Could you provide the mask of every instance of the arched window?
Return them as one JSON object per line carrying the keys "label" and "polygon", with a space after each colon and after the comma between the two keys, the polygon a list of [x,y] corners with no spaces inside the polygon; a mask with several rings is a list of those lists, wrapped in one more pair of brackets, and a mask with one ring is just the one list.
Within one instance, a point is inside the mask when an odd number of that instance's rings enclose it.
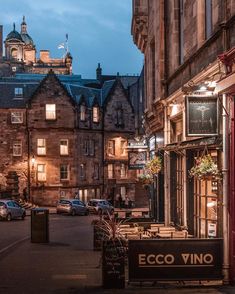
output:
{"label": "arched window", "polygon": [[93,122],[98,123],[99,121],[99,107],[97,106],[93,106],[93,114],[92,112],[93,118]]}
{"label": "arched window", "polygon": [[11,51],[11,58],[16,59],[17,59],[17,49],[16,48],[12,48]]}
{"label": "arched window", "polygon": [[81,104],[80,107],[80,119],[81,121],[85,121],[86,115],[86,106],[83,104]]}

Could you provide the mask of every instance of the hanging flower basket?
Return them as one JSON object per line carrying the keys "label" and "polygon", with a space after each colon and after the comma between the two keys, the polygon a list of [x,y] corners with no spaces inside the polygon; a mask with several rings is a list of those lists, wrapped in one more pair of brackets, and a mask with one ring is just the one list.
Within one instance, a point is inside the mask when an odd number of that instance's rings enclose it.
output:
{"label": "hanging flower basket", "polygon": [[203,156],[196,159],[196,164],[190,169],[189,174],[190,177],[194,177],[200,180],[213,180],[213,179],[217,180],[221,179],[221,173],[218,169],[217,165],[213,160],[210,154],[206,154],[208,155],[203,155]]}
{"label": "hanging flower basket", "polygon": [[155,157],[146,163],[145,167],[145,171],[146,170],[148,174],[155,175],[159,173],[162,167],[162,162],[160,157],[158,156]]}
{"label": "hanging flower basket", "polygon": [[141,174],[138,176],[138,180],[143,186],[152,184],[153,182],[153,176],[150,174]]}

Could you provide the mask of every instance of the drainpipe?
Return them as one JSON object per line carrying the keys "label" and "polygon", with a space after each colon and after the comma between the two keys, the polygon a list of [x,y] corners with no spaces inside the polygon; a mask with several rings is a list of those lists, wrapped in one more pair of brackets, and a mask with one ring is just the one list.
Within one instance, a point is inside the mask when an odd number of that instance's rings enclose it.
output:
{"label": "drainpipe", "polygon": [[224,278],[223,281],[224,285],[229,283],[229,220],[228,199],[228,127],[229,129],[228,122],[228,117],[226,112],[227,106],[227,99],[226,94],[223,94],[223,101],[222,99],[223,107],[223,111],[222,115],[223,123],[223,160],[222,164],[223,180],[223,249],[224,247],[223,254],[223,274]]}

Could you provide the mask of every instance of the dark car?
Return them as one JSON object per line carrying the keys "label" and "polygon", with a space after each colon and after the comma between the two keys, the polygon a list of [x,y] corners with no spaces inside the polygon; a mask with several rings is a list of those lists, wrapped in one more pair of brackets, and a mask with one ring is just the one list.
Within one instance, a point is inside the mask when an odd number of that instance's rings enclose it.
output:
{"label": "dark car", "polygon": [[0,199],[0,218],[8,221],[19,218],[24,219],[26,215],[26,212],[24,208],[19,205],[16,201],[9,199]]}
{"label": "dark car", "polygon": [[104,214],[108,214],[106,213],[113,214],[114,212],[114,208],[111,204],[111,203],[104,199],[90,199],[87,204],[87,208],[88,208],[90,213],[99,214],[99,215]]}
{"label": "dark car", "polygon": [[89,211],[86,206],[83,202],[77,199],[61,199],[58,203],[56,208],[57,214],[64,213],[65,213],[69,214],[73,216],[78,215],[88,215]]}

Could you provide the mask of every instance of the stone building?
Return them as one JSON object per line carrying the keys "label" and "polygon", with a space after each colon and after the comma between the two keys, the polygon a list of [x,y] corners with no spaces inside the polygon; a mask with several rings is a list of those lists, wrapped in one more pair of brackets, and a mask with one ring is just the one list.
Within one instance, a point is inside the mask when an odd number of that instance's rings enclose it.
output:
{"label": "stone building", "polygon": [[128,139],[135,137],[135,112],[128,94],[128,86],[139,78],[120,76],[101,84],[99,80],[83,79],[78,75],[69,76],[63,75],[55,75],[51,70],[47,75],[17,74],[13,77],[5,77],[0,79],[1,142],[0,147],[1,159],[0,157],[1,189],[6,187],[5,178],[9,172],[16,171],[19,176],[19,190],[21,194],[24,187],[28,189],[31,199],[34,203],[46,205],[53,205],[62,197],[72,197],[77,193],[83,202],[93,198],[110,197],[112,201],[118,193],[128,196],[138,204],[138,200],[135,196],[136,171],[128,171],[128,156],[127,149]]}
{"label": "stone building", "polygon": [[[175,1],[133,0],[132,34],[134,42],[145,56],[145,109],[144,113],[145,129],[151,146],[151,140],[155,142],[153,149],[157,153],[161,152],[164,160],[164,190],[155,192],[164,200],[164,217],[166,225],[171,223],[182,228],[187,228],[189,233],[198,238],[207,238],[222,237],[224,244],[223,262],[224,276],[224,281],[233,280],[235,275],[234,256],[234,203],[233,199],[234,189],[229,193],[228,189],[229,181],[234,182],[234,175],[232,166],[228,164],[230,160],[228,150],[231,143],[229,134],[234,131],[231,119],[233,115],[233,106],[232,85],[224,78],[233,72],[232,53],[228,50],[234,47],[235,43],[234,35],[235,25],[234,19],[235,11],[234,1],[214,1],[210,0],[200,1],[181,0]],[[214,178],[199,180],[195,177],[189,179],[189,170],[196,164],[196,160],[209,153],[223,174],[223,181]],[[156,143],[159,138],[164,139],[163,147]]]}
{"label": "stone building", "polygon": [[39,57],[36,56],[36,46],[32,38],[28,33],[25,17],[24,16],[21,25],[21,29],[20,33],[16,30],[15,23],[13,25],[13,30],[9,33],[4,41],[5,47],[5,56],[3,56],[3,26],[0,26],[0,76],[8,75],[12,75],[18,72],[28,72],[40,74],[47,74],[49,70],[53,70],[57,74],[65,74],[72,75],[72,56],[65,47],[66,52],[63,58],[50,58],[50,50],[40,50]]}

